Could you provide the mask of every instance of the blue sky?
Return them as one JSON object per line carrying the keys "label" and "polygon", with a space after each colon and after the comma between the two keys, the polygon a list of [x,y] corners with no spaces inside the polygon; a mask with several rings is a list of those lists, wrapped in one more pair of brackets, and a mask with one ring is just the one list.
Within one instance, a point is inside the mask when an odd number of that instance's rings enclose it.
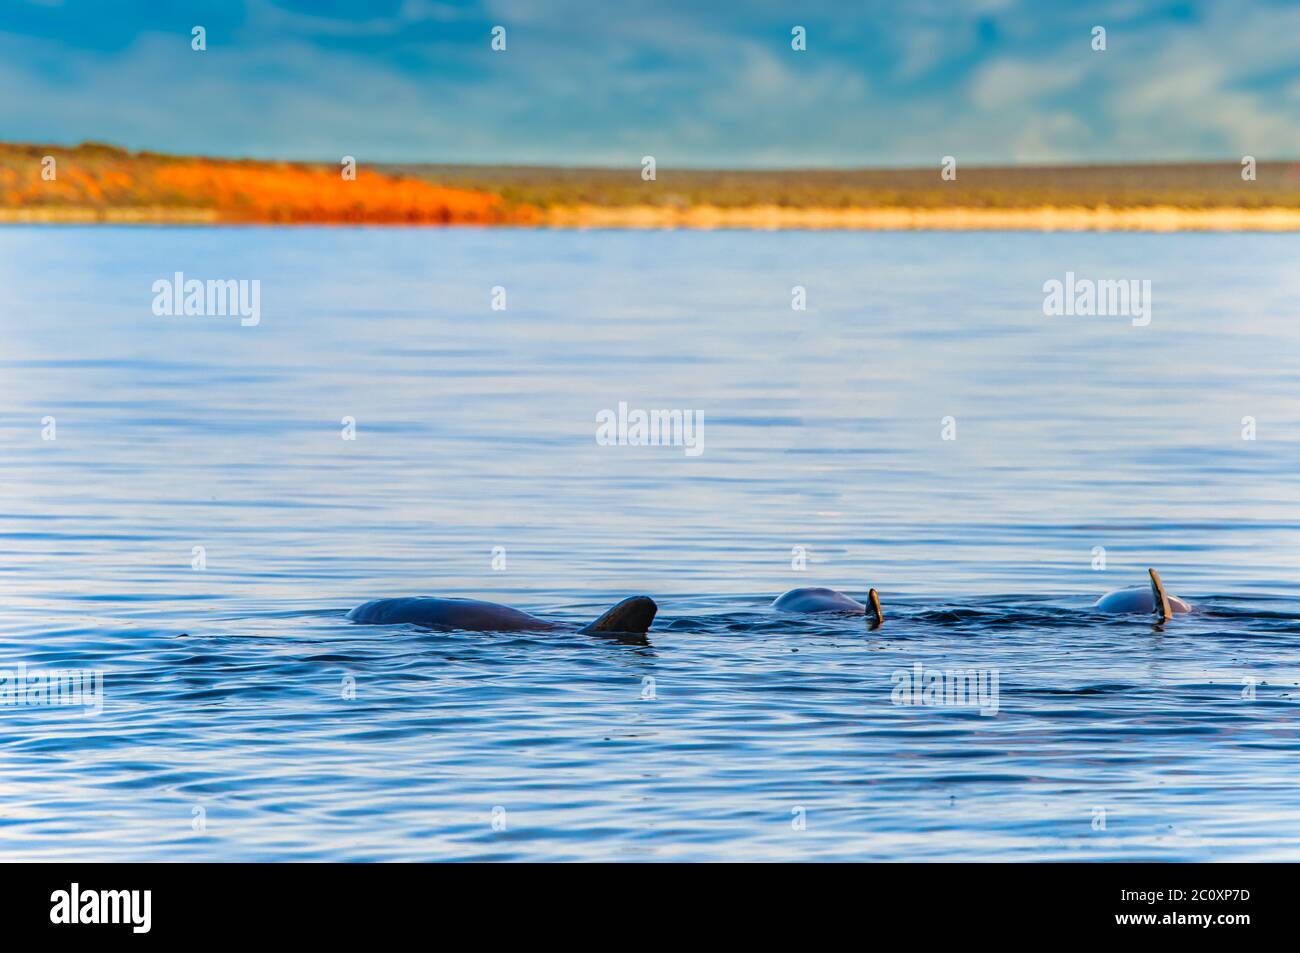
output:
{"label": "blue sky", "polygon": [[[0,140],[55,143],[92,139],[160,151],[260,157],[413,161],[635,165],[653,153],[661,166],[935,166],[948,153],[964,163],[1123,161],[1300,157],[1300,4],[1261,0],[1069,3],[1058,0],[739,1],[489,0],[462,3],[431,0],[227,0],[189,3],[152,0],[4,0],[0,11]],[[189,48],[194,24],[207,28],[207,52]],[[494,25],[506,27],[507,51],[490,51]],[[807,29],[807,52],[790,49],[795,24]],[[1089,47],[1095,24],[1107,28],[1107,51]]]}

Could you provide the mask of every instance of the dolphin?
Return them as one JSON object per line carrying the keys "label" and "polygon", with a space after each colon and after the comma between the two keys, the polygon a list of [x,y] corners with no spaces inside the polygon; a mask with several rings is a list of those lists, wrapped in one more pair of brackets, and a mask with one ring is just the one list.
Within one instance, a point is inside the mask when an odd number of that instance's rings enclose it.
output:
{"label": "dolphin", "polygon": [[884,620],[878,592],[873,588],[869,591],[867,604],[863,604],[836,590],[825,588],[810,588],[806,587],[791,590],[778,597],[771,606],[778,611],[812,613],[839,613],[866,616],[872,629],[879,628]]}
{"label": "dolphin", "polygon": [[1173,614],[1184,614],[1192,612],[1192,607],[1183,600],[1166,592],[1158,573],[1152,567],[1148,571],[1150,578],[1150,587],[1135,587],[1117,590],[1105,594],[1093,606],[1104,613],[1153,613],[1160,616],[1163,621],[1171,619]]}
{"label": "dolphin", "polygon": [[[356,623],[385,625],[406,623],[431,629],[494,632],[550,631],[568,628],[503,605],[472,599],[432,597],[411,597],[374,600],[359,605],[347,614],[348,619]],[[634,596],[623,600],[579,631],[585,633],[646,633],[656,615],[658,605],[648,596]]]}

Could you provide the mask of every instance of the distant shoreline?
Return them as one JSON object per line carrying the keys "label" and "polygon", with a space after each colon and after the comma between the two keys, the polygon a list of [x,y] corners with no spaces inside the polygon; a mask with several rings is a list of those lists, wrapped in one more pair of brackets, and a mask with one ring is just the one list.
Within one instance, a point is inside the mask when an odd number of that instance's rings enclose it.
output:
{"label": "distant shoreline", "polygon": [[789,207],[767,205],[728,207],[702,205],[682,208],[648,205],[608,206],[560,206],[540,211],[534,219],[521,221],[446,223],[429,222],[321,221],[284,222],[228,219],[211,208],[142,207],[56,207],[0,208],[0,225],[39,224],[106,224],[244,226],[254,225],[315,226],[492,227],[574,230],[592,229],[699,230],[992,231],[1289,232],[1300,232],[1300,208],[1284,207],[1244,208],[1187,208],[1171,206],[1099,208],[1056,206],[1017,208],[852,207],[848,208]]}
{"label": "distant shoreline", "polygon": [[937,169],[699,170],[663,168],[644,178],[641,169],[365,164],[347,156],[339,165],[163,155],[92,143],[71,147],[0,143],[0,224],[349,225],[587,229],[903,230],[986,231],[1300,232],[1300,162],[1281,161],[1037,167],[966,167],[945,180]]}

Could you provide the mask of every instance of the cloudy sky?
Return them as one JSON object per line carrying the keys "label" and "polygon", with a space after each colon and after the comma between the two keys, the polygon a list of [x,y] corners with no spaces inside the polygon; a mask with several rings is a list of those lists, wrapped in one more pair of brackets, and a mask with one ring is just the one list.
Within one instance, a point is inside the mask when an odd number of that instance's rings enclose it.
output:
{"label": "cloudy sky", "polygon": [[[663,164],[728,167],[934,165],[947,153],[965,163],[1300,158],[1300,5],[1293,0],[1102,0],[1094,3],[1051,0],[790,0],[644,0],[477,0],[471,3],[430,0],[2,0],[0,21],[0,140],[68,144],[90,139],[167,152],[331,160],[348,153],[364,160],[635,165],[647,153]],[[806,27],[807,51],[791,50],[791,28]],[[193,26],[206,27],[207,51],[191,50]],[[507,51],[490,50],[491,30],[505,27]],[[1092,28],[1106,28],[1106,52],[1091,49]]]}

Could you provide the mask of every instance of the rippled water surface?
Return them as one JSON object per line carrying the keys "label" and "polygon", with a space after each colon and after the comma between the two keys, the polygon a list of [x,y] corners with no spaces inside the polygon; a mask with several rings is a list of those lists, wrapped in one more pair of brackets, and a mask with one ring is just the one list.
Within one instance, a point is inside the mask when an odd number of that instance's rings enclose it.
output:
{"label": "rippled water surface", "polygon": [[[1299,859],[1300,527],[1300,240],[1293,236],[572,232],[99,228],[0,229],[0,664],[102,671],[104,708],[0,706],[0,855],[6,858],[413,860],[440,859]],[[652,594],[661,610],[646,645],[582,635],[440,633],[349,624],[346,609],[377,595],[440,594],[492,598],[577,627],[631,593]],[[174,275],[261,280],[261,322],[153,315],[151,284]],[[1066,275],[1152,280],[1152,320],[1043,316],[1043,282]],[[702,412],[705,448],[598,446],[595,415],[619,404]],[[997,675],[996,714],[971,707],[896,704],[898,676],[917,667]],[[767,605],[795,585],[881,590],[888,621],[873,633],[859,619],[779,617]],[[1089,609],[1101,591],[1142,582],[1149,564],[1200,611],[1162,627]],[[791,310],[792,287],[806,288],[808,310]]]}

